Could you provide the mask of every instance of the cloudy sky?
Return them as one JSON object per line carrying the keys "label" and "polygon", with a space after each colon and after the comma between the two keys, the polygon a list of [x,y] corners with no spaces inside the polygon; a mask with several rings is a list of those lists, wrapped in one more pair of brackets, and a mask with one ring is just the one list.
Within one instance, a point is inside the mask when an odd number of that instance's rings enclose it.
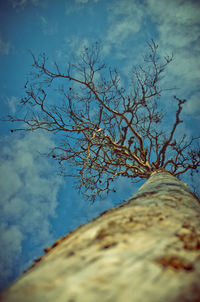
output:
{"label": "cloudy sky", "polygon": [[[180,127],[179,132],[192,136],[199,130],[200,110],[200,90],[199,86],[200,74],[200,6],[199,1],[179,0],[108,0],[0,0],[0,83],[1,117],[9,113],[14,114],[16,110],[16,105],[24,93],[24,86],[28,74],[31,70],[32,61],[29,50],[36,55],[45,52],[51,60],[63,65],[73,56],[77,54],[84,45],[88,46],[97,40],[102,43],[105,60],[120,69],[120,74],[126,78],[130,71],[131,66],[138,63],[146,48],[146,42],[153,38],[159,45],[160,53],[164,55],[174,53],[174,59],[167,72],[165,80],[165,85],[176,88],[175,95],[188,99],[183,112],[185,124]],[[86,223],[101,212],[122,202],[132,195],[141,184],[132,184],[126,180],[119,181],[117,185],[117,193],[109,196],[101,202],[91,204],[80,197],[73,187],[73,182],[68,179],[63,179],[58,173],[58,168],[52,160],[41,155],[55,145],[54,137],[41,132],[33,133],[9,133],[13,126],[8,123],[0,122],[0,190],[1,194],[0,207],[0,240],[1,244],[0,259],[0,289],[2,290],[14,280],[30,265],[34,258],[40,256],[44,248],[60,237],[81,224]],[[169,94],[169,111],[172,108]]]}

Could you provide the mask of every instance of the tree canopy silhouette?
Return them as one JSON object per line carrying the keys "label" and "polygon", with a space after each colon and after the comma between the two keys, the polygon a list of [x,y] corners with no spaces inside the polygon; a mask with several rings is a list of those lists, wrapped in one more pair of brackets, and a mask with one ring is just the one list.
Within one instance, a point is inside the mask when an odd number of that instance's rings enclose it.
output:
{"label": "tree canopy silhouette", "polygon": [[[153,40],[148,45],[148,52],[144,57],[143,64],[135,66],[130,76],[128,90],[123,87],[121,78],[117,70],[108,67],[102,61],[100,52],[101,48],[97,42],[89,48],[84,47],[77,61],[61,67],[56,63],[50,64],[46,55],[42,54],[37,59],[32,53],[33,61],[33,71],[25,86],[26,96],[20,101],[23,106],[22,117],[9,116],[9,120],[21,122],[26,125],[14,130],[23,130],[30,131],[40,129],[56,133],[56,145],[48,154],[58,161],[65,175],[73,176],[78,179],[77,183],[81,192],[92,200],[103,193],[113,190],[112,183],[117,177],[142,178],[148,178],[152,172],[160,169],[170,171],[173,175],[178,176],[188,171],[198,171],[200,164],[200,149],[198,143],[199,136],[189,138],[184,134],[178,138],[175,133],[178,125],[182,123],[181,116],[181,111],[186,100],[173,96],[176,107],[173,117],[163,110],[161,81],[165,70],[172,60],[173,56],[161,57],[158,52],[158,46]],[[65,169],[67,163],[73,166],[72,173]],[[165,126],[167,115],[171,124],[171,129]]]}

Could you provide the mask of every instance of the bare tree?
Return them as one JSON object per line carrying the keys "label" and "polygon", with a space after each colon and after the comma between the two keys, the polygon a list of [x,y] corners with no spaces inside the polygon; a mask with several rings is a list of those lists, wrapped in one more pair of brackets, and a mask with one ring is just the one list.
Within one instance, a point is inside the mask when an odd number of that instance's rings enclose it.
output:
{"label": "bare tree", "polygon": [[[177,139],[175,132],[179,124],[183,122],[180,117],[183,106],[186,101],[175,96],[173,98],[177,106],[172,120],[170,116],[171,129],[166,129],[166,121],[161,97],[163,90],[160,85],[165,69],[172,60],[172,56],[161,58],[158,52],[158,46],[153,40],[149,45],[148,54],[144,56],[144,64],[135,67],[130,78],[129,89],[123,88],[119,73],[114,69],[109,68],[101,61],[99,43],[94,44],[91,48],[84,48],[75,64],[70,62],[66,67],[60,67],[56,62],[51,70],[46,54],[40,55],[38,59],[32,54],[33,60],[33,71],[25,86],[27,95],[20,101],[24,105],[23,118],[9,116],[10,121],[17,121],[25,124],[25,128],[21,127],[15,130],[24,130],[29,131],[41,129],[56,133],[56,147],[48,154],[60,162],[64,175],[69,175],[78,178],[77,184],[81,192],[92,200],[103,193],[113,190],[112,182],[118,177],[128,177],[133,179],[148,178],[153,171],[162,170],[171,172],[174,176],[178,176],[188,171],[198,171],[200,164],[200,149],[197,144],[199,136],[188,139],[185,134]],[[74,173],[69,173],[65,163],[72,165]]]}
{"label": "bare tree", "polygon": [[30,301],[59,301],[109,301],[180,302],[198,302],[200,295],[200,259],[199,255],[200,245],[200,202],[185,184],[176,177],[188,172],[198,171],[200,163],[198,137],[188,139],[184,135],[178,139],[175,132],[181,121],[181,111],[185,100],[174,97],[177,106],[172,120],[170,119],[171,128],[166,127],[166,119],[163,113],[165,108],[161,103],[162,90],[159,84],[165,69],[173,57],[159,58],[158,47],[153,41],[149,46],[150,53],[144,57],[144,66],[139,66],[133,71],[131,88],[125,90],[122,86],[119,74],[116,70],[108,69],[101,62],[98,44],[89,49],[85,48],[81,54],[80,61],[75,64],[69,64],[66,73],[55,63],[54,71],[49,70],[47,59],[43,54],[38,60],[33,55],[35,72],[26,86],[26,96],[22,101],[26,112],[21,119],[10,116],[10,120],[25,123],[26,127],[17,130],[29,130],[43,129],[55,133],[57,145],[49,154],[59,161],[63,168],[68,161],[73,167],[74,175],[77,179],[81,191],[93,200],[97,196],[112,189],[112,181],[121,176],[133,178],[149,178],[135,194],[128,201],[117,207],[103,213],[96,219],[59,239],[51,246],[45,249],[45,254],[35,260],[34,264],[9,288],[0,297],[0,301]]}

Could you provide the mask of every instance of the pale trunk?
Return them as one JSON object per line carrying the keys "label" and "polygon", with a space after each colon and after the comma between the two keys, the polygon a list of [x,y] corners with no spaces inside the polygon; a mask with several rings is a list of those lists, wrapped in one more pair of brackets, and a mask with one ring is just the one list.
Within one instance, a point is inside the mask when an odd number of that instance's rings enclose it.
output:
{"label": "pale trunk", "polygon": [[115,209],[109,210],[93,221],[80,227],[55,243],[52,247],[46,250],[46,254],[43,256],[6,291],[2,294],[1,301],[18,302],[43,302],[48,301],[59,302],[155,302],[200,301],[200,203],[191,192],[187,186],[167,172],[154,173],[135,195],[122,205]]}

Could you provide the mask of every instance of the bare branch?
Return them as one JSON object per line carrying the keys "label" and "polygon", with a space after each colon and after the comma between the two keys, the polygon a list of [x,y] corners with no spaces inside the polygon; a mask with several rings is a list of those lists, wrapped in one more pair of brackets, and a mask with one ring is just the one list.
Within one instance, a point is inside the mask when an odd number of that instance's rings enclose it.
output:
{"label": "bare branch", "polygon": [[[158,169],[166,169],[175,175],[179,175],[200,168],[200,148],[194,144],[198,143],[199,137],[193,138],[186,143],[184,135],[178,142],[175,138],[175,133],[178,126],[182,121],[180,117],[185,100],[174,97],[177,102],[177,108],[171,130],[167,136],[162,125],[164,113],[163,107],[159,104],[162,93],[161,82],[166,68],[174,56],[161,58],[158,52],[158,46],[153,40],[148,44],[149,52],[144,57],[144,65],[140,65],[134,68],[130,81],[132,85],[130,90],[122,87],[119,73],[115,69],[107,68],[101,59],[99,46],[97,42],[89,48],[85,46],[78,61],[68,64],[65,73],[56,61],[52,70],[48,65],[48,59],[44,53],[37,58],[31,53],[33,60],[33,70],[25,86],[26,95],[21,101],[22,109],[22,117],[7,116],[10,122],[20,122],[20,127],[11,131],[23,130],[30,131],[41,129],[57,134],[56,139],[56,146],[48,155],[56,159],[60,165],[64,175],[75,176],[79,190],[85,195],[93,200],[104,193],[113,190],[113,182],[117,177],[148,178],[152,172]],[[65,169],[66,165],[71,165],[74,172],[67,173]]]}

